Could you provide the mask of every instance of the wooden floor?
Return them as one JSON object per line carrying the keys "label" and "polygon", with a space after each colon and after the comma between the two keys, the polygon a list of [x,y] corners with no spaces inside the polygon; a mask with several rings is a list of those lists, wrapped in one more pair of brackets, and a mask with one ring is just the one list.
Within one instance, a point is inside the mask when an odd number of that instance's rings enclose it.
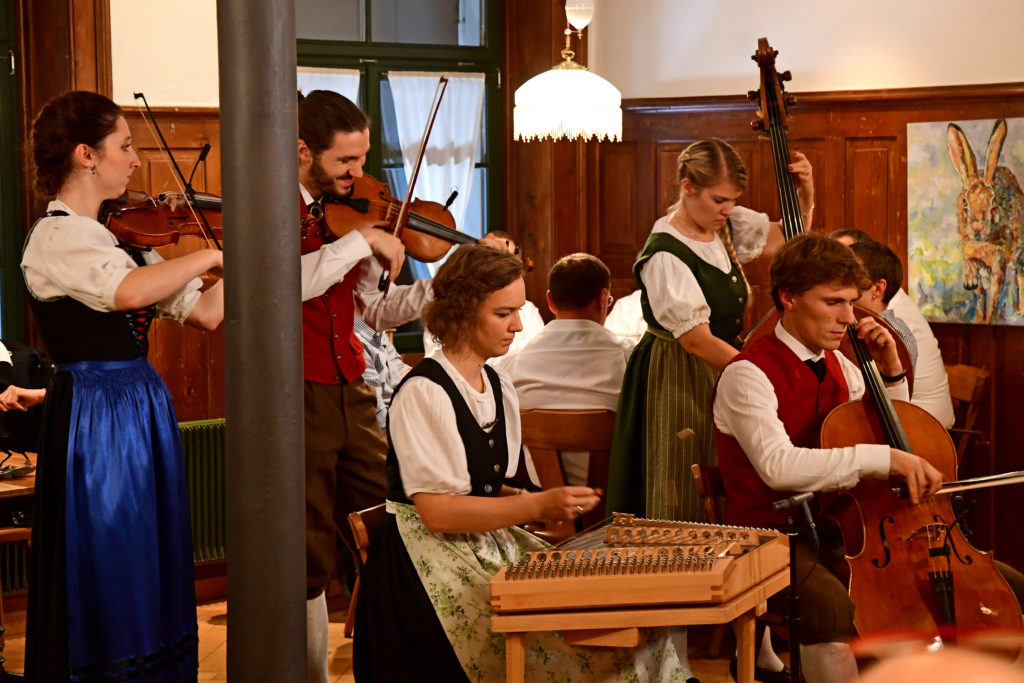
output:
{"label": "wooden floor", "polygon": [[[215,602],[198,606],[199,644],[199,681],[227,681],[226,664],[227,602]],[[329,674],[331,683],[353,683],[352,662],[352,641],[343,636],[345,611],[330,613],[330,655]],[[20,674],[23,670],[24,657],[25,615],[24,611],[4,613],[4,624],[7,628],[3,655],[7,660],[4,666],[7,671]],[[692,664],[695,673],[702,683],[731,683],[732,679],[728,672],[728,659],[693,659]]]}

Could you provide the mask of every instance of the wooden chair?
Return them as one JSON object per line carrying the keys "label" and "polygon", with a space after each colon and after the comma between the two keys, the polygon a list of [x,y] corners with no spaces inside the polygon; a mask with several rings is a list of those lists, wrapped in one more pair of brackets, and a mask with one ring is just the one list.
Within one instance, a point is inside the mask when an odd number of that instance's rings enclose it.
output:
{"label": "wooden chair", "polygon": [[[521,411],[521,420],[523,444],[529,448],[542,488],[552,488],[566,485],[565,475],[559,451],[590,451],[587,485],[607,491],[608,483],[610,453],[614,424],[615,412],[610,410],[537,410]],[[604,518],[604,508],[600,505],[582,517],[582,523],[584,528],[600,523]],[[563,523],[560,532],[570,535],[575,529],[568,523]]]}
{"label": "wooden chair", "polygon": [[702,497],[708,521],[714,524],[723,524],[722,502],[725,496],[724,486],[722,480],[720,470],[717,466],[694,464],[690,467],[698,494]]}
{"label": "wooden chair", "polygon": [[954,426],[949,430],[956,447],[958,465],[962,466],[972,437],[978,437],[979,443],[986,446],[989,442],[986,433],[975,429],[975,422],[985,397],[990,373],[982,368],[963,364],[945,365],[955,416]]}
{"label": "wooden chair", "polygon": [[[360,564],[360,575],[365,567],[370,540],[382,521],[386,513],[385,504],[381,504],[372,507],[350,513],[347,519],[359,554]],[[344,627],[344,636],[351,639],[354,627],[354,620],[361,577],[357,576],[354,585]]]}

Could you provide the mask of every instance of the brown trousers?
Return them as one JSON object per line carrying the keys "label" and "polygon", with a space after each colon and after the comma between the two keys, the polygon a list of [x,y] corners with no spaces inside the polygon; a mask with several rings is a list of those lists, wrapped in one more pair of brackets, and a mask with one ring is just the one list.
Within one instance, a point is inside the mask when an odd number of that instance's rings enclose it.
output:
{"label": "brown trousers", "polygon": [[376,398],[374,390],[360,378],[353,382],[340,386],[304,381],[305,427],[306,541],[307,553],[307,598],[314,598],[326,588],[336,564],[338,535],[342,538],[354,553],[354,546],[347,520],[348,513],[383,503],[386,493],[385,461],[387,450],[386,440],[376,421]]}

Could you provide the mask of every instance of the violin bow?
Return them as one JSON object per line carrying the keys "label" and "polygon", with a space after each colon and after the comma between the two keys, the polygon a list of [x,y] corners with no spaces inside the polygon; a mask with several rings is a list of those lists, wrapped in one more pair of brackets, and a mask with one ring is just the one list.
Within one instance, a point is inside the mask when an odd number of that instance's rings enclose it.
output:
{"label": "violin bow", "polygon": [[[195,193],[191,185],[191,179],[187,180],[176,161],[155,119],[143,92],[134,92],[133,97],[137,100],[141,100],[149,117],[143,115],[143,119],[153,135],[159,139],[164,151],[167,155],[176,174],[175,180],[191,212],[204,231],[208,242],[212,240],[218,250],[223,250],[219,241],[216,237],[195,197]],[[210,146],[206,145],[197,164],[204,160]],[[139,107],[140,113],[143,107]]]}
{"label": "violin bow", "polygon": [[[963,491],[1024,483],[1024,471],[1010,472],[967,479],[951,481],[942,483],[940,488],[932,495],[951,494]],[[907,493],[906,485],[902,484],[892,489],[895,494],[900,497],[906,497]]]}
{"label": "violin bow", "polygon": [[[444,94],[448,83],[448,78],[443,73],[439,78],[425,129],[407,187],[405,195],[399,211],[394,232],[396,238],[400,238],[409,214],[414,189],[418,179],[418,174],[425,154],[425,150]],[[390,269],[385,267],[378,284],[378,288],[386,296],[390,283]]]}

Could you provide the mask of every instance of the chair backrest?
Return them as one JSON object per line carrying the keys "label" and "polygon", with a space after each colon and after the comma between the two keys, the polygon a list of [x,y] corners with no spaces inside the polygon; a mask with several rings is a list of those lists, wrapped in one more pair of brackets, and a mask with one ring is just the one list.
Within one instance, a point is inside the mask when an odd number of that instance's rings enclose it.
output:
{"label": "chair backrest", "polygon": [[372,507],[350,513],[347,517],[361,561],[365,564],[367,557],[367,550],[370,544],[370,540],[382,521],[385,513],[385,504],[382,503]]}
{"label": "chair backrest", "polygon": [[[984,399],[990,373],[982,368],[963,364],[945,365],[955,415],[954,426],[950,431],[956,446],[958,463],[962,462],[972,435],[980,433],[975,430],[975,422]],[[983,442],[985,436],[981,434]]]}
{"label": "chair backrest", "polygon": [[[590,451],[587,485],[607,491],[610,453],[614,424],[615,412],[608,410],[537,410],[521,411],[522,436],[524,445],[528,447],[543,488],[552,488],[565,485],[566,479],[558,451]],[[583,517],[584,527],[599,523],[604,517],[602,504]]]}
{"label": "chair backrest", "polygon": [[702,497],[709,522],[716,524],[723,524],[721,501],[726,496],[719,466],[703,465],[696,463],[691,466],[691,471],[698,494]]}

